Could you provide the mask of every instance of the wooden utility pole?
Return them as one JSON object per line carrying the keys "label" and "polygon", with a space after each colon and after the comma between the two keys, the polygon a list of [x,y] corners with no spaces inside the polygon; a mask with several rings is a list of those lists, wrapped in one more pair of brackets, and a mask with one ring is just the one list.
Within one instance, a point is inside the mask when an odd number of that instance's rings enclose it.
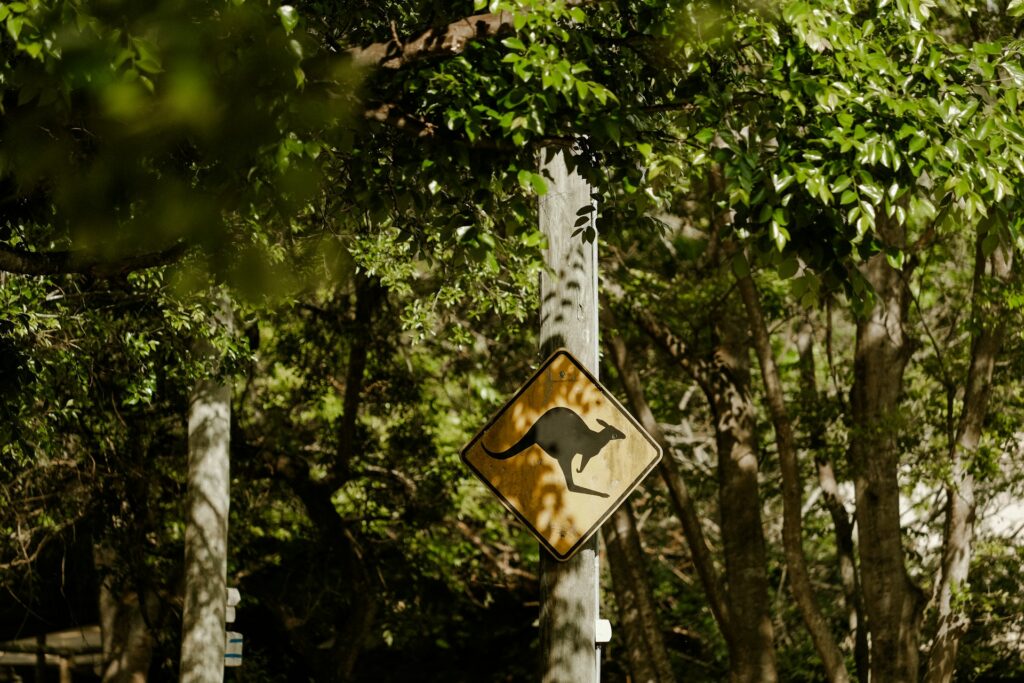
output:
{"label": "wooden utility pole", "polygon": [[[567,349],[597,378],[598,374],[598,310],[596,208],[589,184],[576,172],[567,170],[568,151],[549,149],[541,150],[540,171],[548,181],[548,191],[540,197],[539,225],[549,244],[545,254],[545,271],[541,276],[541,352],[545,357],[561,346]],[[599,651],[596,644],[599,596],[598,590],[597,535],[568,561],[558,562],[542,547],[540,562],[542,680],[546,683],[597,683],[599,676]]]}
{"label": "wooden utility pole", "polygon": [[[224,676],[228,512],[229,502],[230,386],[218,379],[206,379],[198,382],[190,398],[188,418],[188,461],[185,545],[185,584],[180,679],[181,683],[220,683]],[[217,324],[232,328],[233,316],[226,295],[220,294],[221,311],[215,316]],[[211,355],[214,351],[208,344],[199,351]]]}

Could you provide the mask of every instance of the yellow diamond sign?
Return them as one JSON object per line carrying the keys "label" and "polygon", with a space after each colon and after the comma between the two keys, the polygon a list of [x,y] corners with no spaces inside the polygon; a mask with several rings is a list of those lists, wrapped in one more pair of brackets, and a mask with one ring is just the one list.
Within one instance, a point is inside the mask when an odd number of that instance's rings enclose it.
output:
{"label": "yellow diamond sign", "polygon": [[461,452],[462,459],[473,471],[526,526],[558,560],[568,559],[589,539],[661,459],[661,449],[654,440],[622,406],[569,352],[561,348],[549,357],[538,370]]}

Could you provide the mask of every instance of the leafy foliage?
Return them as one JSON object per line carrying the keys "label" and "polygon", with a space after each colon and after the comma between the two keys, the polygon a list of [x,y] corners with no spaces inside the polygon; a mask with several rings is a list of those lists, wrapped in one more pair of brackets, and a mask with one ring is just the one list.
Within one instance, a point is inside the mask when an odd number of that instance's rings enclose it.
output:
{"label": "leafy foliage", "polygon": [[[806,550],[832,632],[849,636],[833,523],[816,480],[820,463],[830,461],[842,486],[848,481],[854,329],[876,300],[859,268],[880,253],[913,291],[907,321],[916,346],[897,414],[889,416],[901,449],[909,572],[928,589],[940,563],[935,493],[951,481],[950,447],[982,311],[1000,310],[1014,329],[1021,307],[1019,285],[982,277],[978,308],[969,310],[975,256],[1019,249],[1024,138],[1018,103],[1024,71],[1015,25],[1021,4],[814,1],[785,3],[500,1],[272,4],[257,0],[140,3],[36,0],[0,4],[0,255],[40,269],[0,271],[0,579],[52,625],[68,617],[37,595],[56,585],[88,596],[97,575],[57,585],[47,575],[65,552],[89,565],[90,545],[115,547],[126,559],[122,584],[151,587],[161,600],[155,676],[175,670],[186,395],[195,381],[217,371],[235,385],[231,577],[243,588],[248,677],[336,679],[338,656],[355,647],[358,678],[459,679],[529,678],[537,549],[458,464],[457,450],[529,370],[542,236],[536,229],[535,198],[551,190],[536,161],[542,150],[575,145],[577,166],[594,186],[605,276],[635,309],[647,311],[672,330],[698,358],[715,358],[723,321],[747,322],[734,293],[737,278],[756,277],[803,456]],[[719,680],[728,672],[727,648],[693,576],[692,557],[663,491],[653,483],[636,500],[653,571],[653,588],[677,670],[693,680]],[[699,383],[664,359],[641,330],[622,329],[716,547],[721,547],[714,410],[701,402]],[[1012,635],[1016,537],[982,527],[973,577],[957,598],[972,620],[960,661],[965,677],[1020,667]],[[1020,338],[1007,334],[981,445],[969,458],[984,504],[1017,493]],[[773,600],[781,679],[804,680],[821,675],[797,611],[786,602],[784,558],[772,550],[764,571],[779,591]],[[780,481],[767,414],[757,413],[762,493],[769,548],[780,539]],[[235,297],[240,333],[209,327],[208,287],[226,284]],[[401,63],[361,66],[353,51],[368,45]],[[473,37],[448,46],[461,18],[475,13]],[[355,639],[348,620],[366,601],[372,616]],[[192,352],[209,341],[228,362],[215,363]],[[131,258],[155,251],[159,268],[133,268]],[[447,27],[432,44],[413,39],[430,26]],[[625,673],[623,652],[612,645],[610,672]],[[852,634],[841,645],[853,660]]]}

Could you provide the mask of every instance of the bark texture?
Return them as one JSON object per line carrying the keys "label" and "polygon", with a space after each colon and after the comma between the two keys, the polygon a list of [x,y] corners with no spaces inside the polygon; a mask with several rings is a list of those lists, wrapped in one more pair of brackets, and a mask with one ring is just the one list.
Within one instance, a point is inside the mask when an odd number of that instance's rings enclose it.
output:
{"label": "bark texture", "polygon": [[790,588],[799,611],[825,669],[828,680],[834,683],[848,683],[849,679],[843,656],[831,631],[817,604],[807,568],[802,543],[802,499],[803,485],[800,473],[792,422],[789,415],[767,327],[756,288],[751,276],[747,276],[738,279],[739,290],[746,310],[755,350],[758,358],[775,435],[782,479],[783,515],[783,543]]}
{"label": "bark texture", "polygon": [[[647,334],[687,372],[693,376],[706,395],[715,425],[718,460],[719,504],[727,589],[720,622],[730,624],[723,634],[729,647],[731,682],[777,681],[773,626],[770,613],[769,590],[759,491],[755,413],[749,393],[750,381],[747,340],[738,322],[725,311],[716,327],[717,339],[710,360],[695,357],[685,343],[660,322],[645,312],[630,309],[630,314]],[[614,286],[609,286],[610,293],[624,304],[624,299]]]}
{"label": "bark texture", "polygon": [[412,62],[432,58],[451,56],[463,52],[467,44],[471,41],[511,34],[514,30],[514,15],[510,12],[480,14],[462,18],[443,26],[428,29],[416,35],[401,39],[396,36],[388,41],[373,43],[363,47],[347,49],[346,53],[354,65],[365,68],[399,69]]}
{"label": "bark texture", "polygon": [[857,323],[851,408],[852,431],[850,449],[850,462],[854,479],[862,587],[871,647],[870,670],[872,683],[892,683],[918,680],[918,643],[923,597],[906,572],[902,543],[898,473],[900,453],[896,438],[899,428],[899,400],[904,371],[912,352],[912,344],[904,329],[909,299],[909,290],[904,273],[891,267],[884,253],[877,253],[860,268],[862,274],[874,290],[874,305]]}
{"label": "bark texture", "polygon": [[126,565],[113,548],[98,544],[93,551],[94,565],[100,578],[98,602],[103,649],[102,678],[103,683],[142,683],[147,680],[155,643],[151,627],[157,618],[158,598],[152,591],[133,590],[125,576],[118,576],[118,570]]}
{"label": "bark texture", "polygon": [[[640,378],[630,360],[626,343],[618,334],[611,334],[607,344],[610,355],[618,373],[634,416],[661,447],[664,455],[658,469],[667,487],[674,511],[680,521],[695,567],[708,600],[709,606],[727,643],[731,637],[724,587],[705,536],[699,515],[687,485],[672,455],[672,450],[647,401]],[[616,328],[611,312],[606,312],[606,325],[611,331]]]}
{"label": "bark texture", "polygon": [[969,620],[963,609],[955,604],[955,594],[966,586],[972,553],[976,507],[975,481],[971,468],[971,459],[981,440],[994,369],[1006,331],[1006,318],[1001,297],[989,297],[988,284],[1004,284],[1011,277],[1013,256],[1011,251],[999,247],[987,260],[982,249],[983,234],[979,234],[976,249],[975,270],[972,288],[972,315],[977,331],[973,338],[971,358],[955,439],[949,450],[950,482],[946,490],[947,501],[943,559],[937,592],[938,630],[930,651],[927,678],[928,683],[949,683],[953,678],[960,641],[969,626]]}
{"label": "bark texture", "polygon": [[209,683],[222,680],[224,668],[229,476],[230,387],[213,380],[203,380],[196,386],[191,399],[189,413],[189,461],[186,532],[185,537],[185,588],[181,669],[181,683]]}
{"label": "bark texture", "polygon": [[868,683],[869,657],[866,629],[861,618],[863,609],[853,541],[853,523],[841,496],[833,462],[826,450],[826,420],[820,409],[822,398],[818,392],[813,347],[813,328],[806,320],[797,335],[802,392],[803,412],[808,415],[809,448],[814,455],[819,484],[824,502],[833,523],[836,545],[836,560],[843,592],[849,632],[852,638],[857,679],[862,683]]}
{"label": "bark texture", "polygon": [[[597,238],[594,220],[596,209],[589,184],[576,172],[568,169],[565,151],[541,150],[540,171],[549,179],[549,190],[540,198],[539,213],[540,228],[549,243],[544,255],[546,268],[541,277],[541,314],[540,329],[541,351],[546,356],[559,347],[567,348],[596,378],[598,374]],[[569,560],[559,563],[546,550],[541,550],[540,571],[541,613],[540,618],[541,678],[544,683],[597,683],[599,668],[596,629],[598,602],[597,540],[595,536]],[[583,230],[577,230],[576,222],[582,216],[589,216]]]}
{"label": "bark texture", "polygon": [[[228,518],[229,498],[231,387],[217,378],[198,381],[190,400],[188,419],[188,466],[184,568],[185,582],[180,678],[183,683],[214,683],[223,680],[224,671]],[[216,323],[231,327],[233,318],[226,296],[218,296],[221,309]],[[207,347],[201,353],[212,353]]]}
{"label": "bark texture", "polygon": [[777,676],[769,598],[769,590],[758,481],[758,466],[755,415],[749,392],[749,362],[742,332],[732,319],[725,318],[720,325],[721,338],[716,348],[708,398],[716,426],[716,443],[718,455],[719,504],[728,593],[729,615],[735,615],[732,624],[734,647],[730,650],[731,663],[730,680],[736,683],[766,683],[778,680]]}
{"label": "bark texture", "polygon": [[657,616],[657,612],[648,577],[645,571],[646,563],[632,507],[628,500],[614,512],[602,529],[615,596],[618,616],[624,635],[631,676],[633,683],[663,683],[675,680]]}

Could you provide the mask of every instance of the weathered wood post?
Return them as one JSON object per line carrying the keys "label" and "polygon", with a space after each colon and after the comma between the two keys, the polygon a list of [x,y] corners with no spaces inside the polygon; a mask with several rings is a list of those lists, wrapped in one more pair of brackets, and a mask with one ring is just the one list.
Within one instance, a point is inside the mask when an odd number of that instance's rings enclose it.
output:
{"label": "weathered wood post", "polygon": [[[541,149],[540,170],[547,180],[549,190],[540,197],[539,225],[548,242],[545,258],[546,271],[541,274],[541,352],[545,357],[561,346],[568,349],[594,376],[598,377],[598,310],[596,208],[589,184],[575,171],[570,172],[566,163],[568,150]],[[566,562],[558,562],[542,547],[540,562],[542,680],[546,683],[597,683],[599,672],[596,626],[598,617],[598,588],[597,539],[596,534],[578,553]]]}
{"label": "weathered wood post", "polygon": [[[185,582],[180,679],[181,683],[221,683],[224,674],[228,513],[229,509],[229,477],[230,411],[231,387],[218,379],[206,379],[198,382],[190,397],[188,417],[188,461],[185,544]],[[215,317],[218,325],[233,328],[233,314],[226,296],[222,294],[218,297],[221,310]],[[211,354],[215,351],[206,344],[198,352]]]}

